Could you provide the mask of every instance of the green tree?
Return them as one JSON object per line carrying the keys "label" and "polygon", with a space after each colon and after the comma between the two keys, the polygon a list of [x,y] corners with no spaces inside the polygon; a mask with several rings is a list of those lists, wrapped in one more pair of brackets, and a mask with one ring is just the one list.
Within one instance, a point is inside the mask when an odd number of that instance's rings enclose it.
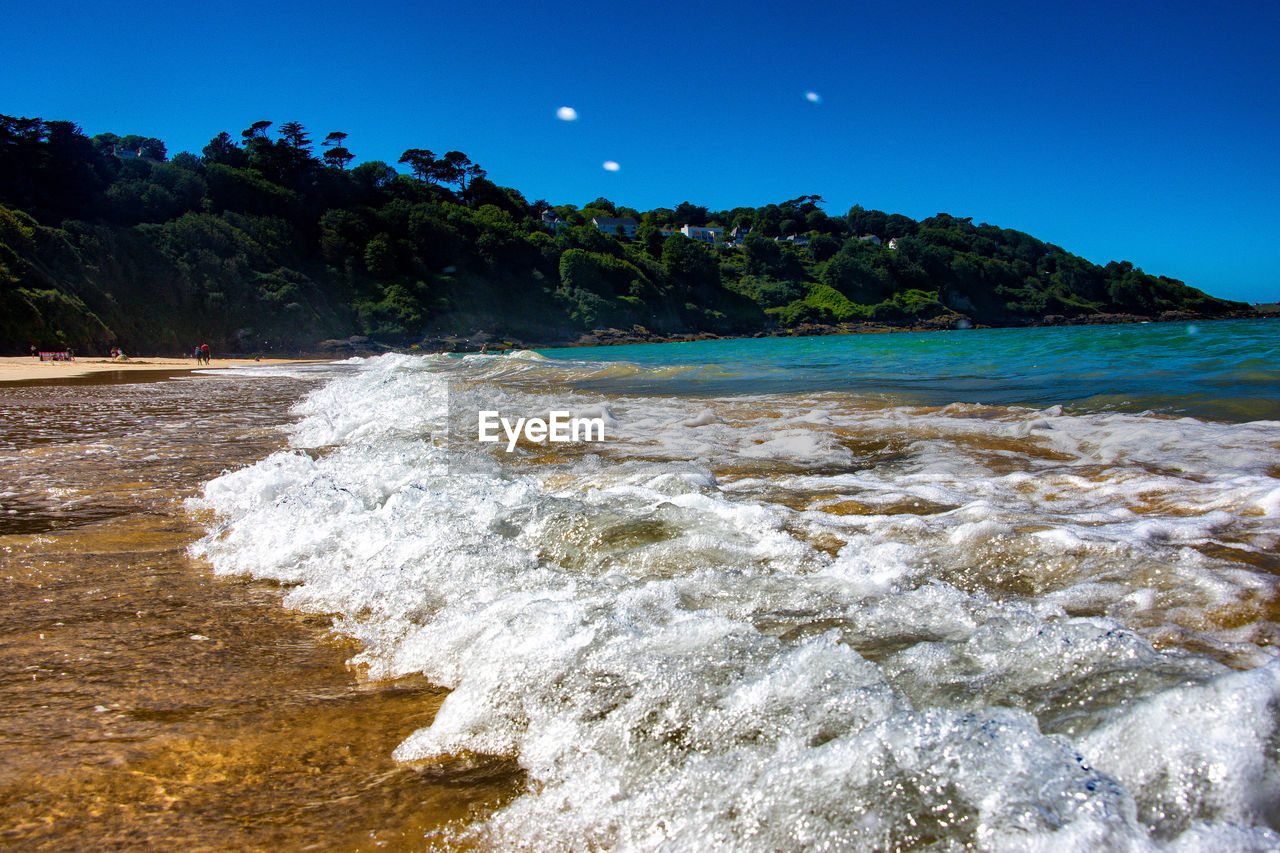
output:
{"label": "green tree", "polygon": [[303,126],[299,122],[291,121],[282,125],[279,130],[280,138],[288,147],[299,153],[305,153],[309,150],[311,142],[308,134]]}
{"label": "green tree", "polygon": [[345,140],[348,136],[347,132],[337,131],[331,131],[326,136],[321,145],[325,150],[321,158],[326,165],[344,170],[349,162],[354,159],[354,155],[345,147]]}
{"label": "green tree", "polygon": [[651,258],[660,258],[663,245],[665,238],[659,229],[649,225],[641,225],[636,231],[636,240]]}
{"label": "green tree", "polygon": [[890,214],[885,221],[885,232],[882,236],[887,239],[898,238],[914,235],[918,227],[917,223],[908,217],[898,214]]}
{"label": "green tree", "polygon": [[335,146],[326,150],[322,156],[323,161],[328,165],[344,170],[349,162],[354,159],[354,155],[347,149],[341,146]]}
{"label": "green tree", "polygon": [[893,287],[886,270],[882,267],[873,265],[845,251],[841,251],[826,264],[821,277],[823,283],[847,297],[852,302],[864,304],[876,304],[887,296]]}
{"label": "green tree", "polygon": [[587,290],[604,297],[630,295],[633,290],[643,292],[649,288],[648,279],[640,269],[628,261],[579,249],[570,249],[561,256],[559,270],[562,288],[570,289]]}
{"label": "green tree", "polygon": [[398,161],[401,165],[407,165],[418,180],[430,183],[434,183],[436,176],[435,166],[437,161],[434,153],[427,149],[408,149],[401,156]]}
{"label": "green tree", "polygon": [[248,129],[242,131],[241,135],[246,141],[258,139],[266,138],[266,130],[271,126],[272,122],[265,120],[255,121]]}
{"label": "green tree", "polygon": [[666,239],[662,246],[661,259],[663,270],[672,281],[691,294],[706,298],[720,286],[720,269],[715,257],[702,243],[690,239],[677,233]]}
{"label": "green tree", "polygon": [[780,279],[793,279],[803,275],[803,271],[796,268],[791,257],[784,256],[782,247],[776,241],[754,231],[744,238],[742,242],[746,264],[746,271],[752,275],[769,276]]}
{"label": "green tree", "polygon": [[460,191],[465,192],[471,182],[477,179],[486,177],[486,171],[474,163],[464,154],[458,151],[449,151],[436,164],[436,173],[439,180],[456,185]]}
{"label": "green tree", "polygon": [[816,263],[821,263],[828,260],[836,254],[841,249],[841,242],[834,237],[824,233],[813,237],[810,244],[810,250]]}
{"label": "green tree", "polygon": [[372,238],[366,246],[364,254],[364,261],[367,269],[372,275],[382,278],[387,278],[395,275],[397,266],[393,241],[389,234],[381,233]]}
{"label": "green tree", "polygon": [[247,159],[244,151],[237,146],[227,132],[223,131],[216,136],[202,149],[202,154],[206,162],[223,164],[228,166],[239,167],[245,165]]}
{"label": "green tree", "polygon": [[611,201],[604,197],[598,197],[583,207],[582,211],[584,216],[588,218],[602,216],[613,217],[617,215],[616,205]]}
{"label": "green tree", "polygon": [[687,224],[700,227],[708,225],[708,207],[696,205],[684,200],[675,208],[673,220],[679,224]]}
{"label": "green tree", "polygon": [[353,179],[368,192],[384,190],[392,186],[398,175],[392,167],[381,161],[366,161],[352,169],[351,174]]}

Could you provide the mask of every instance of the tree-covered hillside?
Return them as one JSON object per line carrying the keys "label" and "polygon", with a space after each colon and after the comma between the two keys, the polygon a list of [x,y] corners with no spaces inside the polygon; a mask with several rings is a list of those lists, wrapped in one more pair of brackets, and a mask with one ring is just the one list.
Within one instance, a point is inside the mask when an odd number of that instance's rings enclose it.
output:
{"label": "tree-covered hillside", "polygon": [[[660,334],[699,332],[742,334],[814,323],[876,322],[894,325],[1023,324],[1114,313],[1156,316],[1169,311],[1221,316],[1249,309],[1119,262],[1100,267],[1029,235],[942,214],[921,221],[856,206],[844,216],[830,216],[815,195],[754,208],[713,211],[690,203],[640,213],[600,198],[580,208],[528,200],[517,190],[496,185],[463,153],[408,149],[400,160],[408,175],[378,160],[355,165],[345,132],[331,132],[317,144],[301,124],[258,121],[236,136],[222,131],[200,153],[169,156],[161,139],[107,134],[89,138],[73,123],[0,116],[0,351],[25,353],[30,345],[100,351],[117,344],[132,352],[183,352],[198,340],[239,351],[308,347],[325,338],[367,335],[394,346],[479,329],[529,341],[573,340],[589,329],[643,327]],[[670,231],[684,225],[718,226],[736,238],[712,246]],[[593,217],[633,217],[639,225],[631,239],[597,229]]]}

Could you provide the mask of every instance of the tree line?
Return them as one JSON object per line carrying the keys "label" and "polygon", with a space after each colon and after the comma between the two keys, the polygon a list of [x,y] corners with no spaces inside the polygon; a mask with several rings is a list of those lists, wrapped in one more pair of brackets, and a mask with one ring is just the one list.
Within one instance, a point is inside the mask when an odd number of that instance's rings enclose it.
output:
{"label": "tree line", "polygon": [[[181,352],[198,339],[239,351],[307,347],[322,339],[362,334],[402,347],[435,336],[479,329],[533,341],[571,340],[590,328],[643,326],[654,332],[744,334],[816,323],[874,322],[894,325],[1023,324],[1109,313],[1226,315],[1248,307],[1215,299],[1176,280],[1148,274],[1124,261],[1098,266],[1024,233],[943,214],[920,220],[856,206],[843,215],[830,215],[816,194],[758,207],[713,210],[690,202],[641,212],[600,197],[582,206],[528,200],[517,189],[497,185],[462,152],[408,148],[397,162],[407,174],[380,160],[355,164],[345,131],[331,131],[317,144],[302,123],[257,121],[238,133],[220,132],[198,153],[170,154],[159,138],[105,133],[90,137],[72,122],[0,116],[0,349],[24,353],[30,345]],[[683,224],[738,229],[734,247],[709,246],[668,231]],[[591,219],[631,215],[641,224],[632,239],[599,231]]]}

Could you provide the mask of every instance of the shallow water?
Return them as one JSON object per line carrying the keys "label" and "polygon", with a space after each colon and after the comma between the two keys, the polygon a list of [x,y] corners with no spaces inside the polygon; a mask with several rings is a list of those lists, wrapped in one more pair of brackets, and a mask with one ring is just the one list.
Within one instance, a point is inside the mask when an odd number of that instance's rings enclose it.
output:
{"label": "shallow water", "polygon": [[508,761],[461,761],[420,772],[391,760],[391,751],[411,731],[430,722],[445,692],[421,679],[373,681],[345,663],[359,647],[330,631],[329,617],[283,610],[277,584],[215,577],[185,550],[204,530],[204,518],[182,507],[201,483],[227,470],[249,465],[281,446],[289,406],[315,384],[311,380],[194,378],[119,384],[90,381],[0,387],[0,694],[0,846],[23,850],[345,848],[413,847],[451,821],[522,790],[522,773]]}
{"label": "shallow water", "polygon": [[[1164,377],[1171,360],[1131,359],[1115,383],[1084,381],[1088,355],[1171,347],[1170,329],[1025,330],[1009,337],[925,336],[754,342],[593,352],[451,358],[392,356],[340,365],[295,408],[288,449],[211,481],[188,509],[218,519],[192,551],[222,574],[270,579],[288,586],[285,604],[302,612],[337,614],[337,628],[363,646],[357,660],[373,678],[420,677],[451,690],[433,721],[403,738],[393,755],[417,769],[483,756],[519,767],[528,783],[495,812],[445,831],[445,842],[502,849],[739,850],[845,849],[1262,850],[1279,848],[1280,599],[1280,422],[1240,416],[1273,406],[1271,325],[1206,324],[1181,351],[1182,366],[1254,359],[1259,383],[1232,385],[1230,366],[1187,383]],[[557,408],[606,420],[606,442],[572,445],[477,443],[478,411],[544,417]],[[917,381],[875,380],[848,352],[894,345]],[[1058,352],[1052,370],[1028,353]],[[986,362],[1007,367],[999,383],[981,366]],[[932,375],[910,353],[928,350]]]}
{"label": "shallow water", "polygon": [[1155,412],[1232,421],[1280,419],[1280,326],[1273,320],[974,330],[933,333],[901,333],[802,338],[766,338],[543,351],[552,359],[601,363],[596,376],[582,381],[608,388],[669,393],[674,380],[686,395],[761,393],[788,394],[837,391],[920,404],[978,403],[990,405],[1064,406],[1073,411]]}

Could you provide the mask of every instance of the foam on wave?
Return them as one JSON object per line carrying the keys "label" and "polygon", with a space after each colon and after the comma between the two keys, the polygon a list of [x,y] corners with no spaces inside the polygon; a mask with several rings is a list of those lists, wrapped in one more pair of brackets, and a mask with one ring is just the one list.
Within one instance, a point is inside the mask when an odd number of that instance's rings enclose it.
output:
{"label": "foam on wave", "polygon": [[[198,504],[216,511],[220,525],[192,549],[219,570],[290,582],[287,605],[337,615],[339,627],[366,644],[360,659],[375,678],[420,673],[452,690],[434,722],[399,745],[398,759],[429,762],[468,752],[516,756],[531,778],[530,791],[465,834],[486,846],[547,849],[752,850],[976,845],[993,849],[1275,849],[1280,667],[1266,635],[1205,614],[1274,600],[1274,578],[1222,553],[1261,555],[1275,544],[1274,424],[1236,425],[964,407],[912,410],[833,397],[714,400],[601,398],[567,388],[554,397],[523,384],[493,386],[484,367],[388,355],[315,391],[297,407],[294,448],[210,482]],[[510,457],[459,440],[458,416],[481,404],[524,411],[607,410],[611,441],[586,453],[521,447]]]}

